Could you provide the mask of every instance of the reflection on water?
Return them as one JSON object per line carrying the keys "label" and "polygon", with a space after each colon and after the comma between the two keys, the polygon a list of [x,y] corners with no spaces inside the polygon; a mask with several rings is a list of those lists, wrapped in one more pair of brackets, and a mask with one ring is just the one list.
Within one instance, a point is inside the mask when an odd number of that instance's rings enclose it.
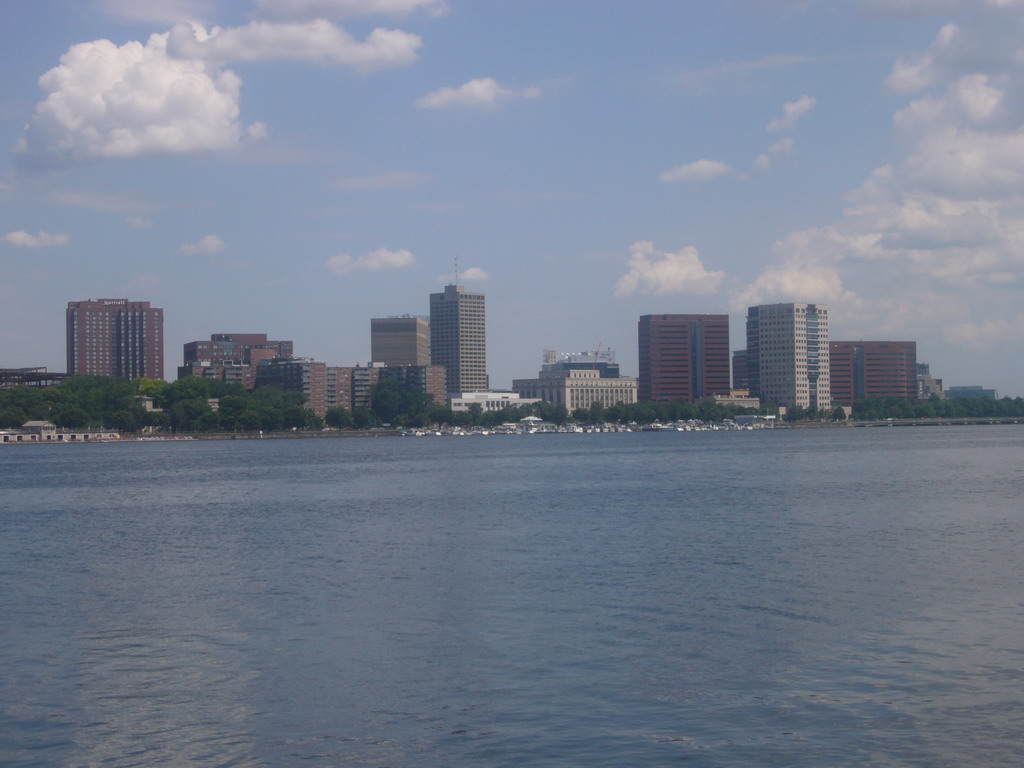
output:
{"label": "reflection on water", "polygon": [[0,453],[0,761],[4,766],[101,765],[292,766],[514,764],[662,765],[685,760],[697,765],[1016,765],[1021,733],[1021,507],[1023,432],[1013,427],[753,433],[644,434],[13,447]]}

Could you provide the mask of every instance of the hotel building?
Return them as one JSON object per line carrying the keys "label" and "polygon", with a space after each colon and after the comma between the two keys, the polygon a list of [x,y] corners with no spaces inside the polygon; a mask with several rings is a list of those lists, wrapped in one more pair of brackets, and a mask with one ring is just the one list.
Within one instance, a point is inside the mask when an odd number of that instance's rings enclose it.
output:
{"label": "hotel building", "polygon": [[163,309],[151,307],[149,302],[136,302],[125,299],[101,299],[68,302],[66,313],[66,350],[68,375],[90,375],[111,376],[130,379],[141,377],[162,379],[164,367],[163,348]]}

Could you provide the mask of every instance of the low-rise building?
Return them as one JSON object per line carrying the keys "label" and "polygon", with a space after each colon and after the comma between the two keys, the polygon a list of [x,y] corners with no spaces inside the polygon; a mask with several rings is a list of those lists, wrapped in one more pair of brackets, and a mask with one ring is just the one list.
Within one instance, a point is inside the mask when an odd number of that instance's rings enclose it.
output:
{"label": "low-rise building", "polygon": [[945,396],[950,399],[961,398],[983,398],[998,399],[998,395],[997,390],[985,388],[979,385],[970,385],[966,386],[952,386],[945,391]]}
{"label": "low-rise building", "polygon": [[466,392],[451,398],[451,408],[453,412],[468,411],[473,404],[479,405],[484,412],[499,411],[507,407],[516,407],[541,402],[540,398],[525,398],[514,392],[500,391],[486,391],[484,392]]}
{"label": "low-rise building", "polygon": [[916,379],[917,383],[917,398],[920,400],[928,400],[933,396],[943,399],[945,397],[942,379],[937,379],[930,374],[930,365],[927,363],[918,363]]}
{"label": "low-rise building", "polygon": [[102,428],[58,429],[53,422],[42,420],[33,420],[24,423],[21,429],[15,430],[0,430],[0,444],[51,443],[72,443],[116,440],[120,438],[120,434],[113,430]]}
{"label": "low-rise building", "polygon": [[0,368],[0,389],[6,389],[21,386],[39,388],[53,386],[62,383],[69,375],[65,373],[48,372],[47,367],[15,368]]}
{"label": "low-rise building", "polygon": [[320,418],[324,418],[327,408],[327,368],[326,363],[304,358],[274,358],[261,361],[258,366],[255,379],[256,386],[274,385],[285,391],[299,392],[305,395],[305,406]]}
{"label": "low-rise building", "polygon": [[235,334],[220,333],[211,335],[210,339],[185,343],[183,354],[184,364],[178,368],[178,379],[194,376],[217,379],[222,381],[239,383],[251,390],[256,384],[256,376],[260,361],[278,358],[291,358],[293,354],[293,342],[289,340],[269,340],[266,334]]}
{"label": "low-rise building", "polygon": [[729,394],[713,395],[702,400],[718,405],[746,408],[760,409],[760,399],[751,396],[747,390],[733,390]]}
{"label": "low-rise building", "polygon": [[542,370],[537,378],[513,380],[512,389],[523,397],[540,399],[557,406],[563,406],[570,411],[580,408],[590,408],[595,402],[607,407],[618,404],[632,404],[637,402],[637,379],[632,377],[602,378],[600,370],[569,369],[565,370]]}

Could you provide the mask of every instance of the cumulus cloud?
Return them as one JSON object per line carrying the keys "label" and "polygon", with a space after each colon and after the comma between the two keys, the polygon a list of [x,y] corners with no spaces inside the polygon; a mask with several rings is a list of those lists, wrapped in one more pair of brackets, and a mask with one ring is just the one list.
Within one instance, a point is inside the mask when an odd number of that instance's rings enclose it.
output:
{"label": "cumulus cloud", "polygon": [[180,154],[233,148],[243,140],[260,140],[266,136],[266,126],[258,122],[244,128],[239,122],[240,77],[224,67],[228,62],[274,59],[293,59],[344,64],[363,72],[413,62],[422,43],[418,36],[399,30],[375,29],[361,42],[328,20],[281,23],[256,20],[242,27],[206,29],[195,21],[176,24],[168,33],[152,35],[145,43],[134,41],[118,46],[106,39],[73,45],[61,58],[59,65],[41,76],[39,83],[44,95],[15,150],[21,165],[27,168],[60,168],[97,160],[126,159],[155,154]]}
{"label": "cumulus cloud", "polygon": [[767,132],[778,132],[793,129],[801,118],[816,106],[816,99],[805,94],[795,101],[784,103],[782,116],[771,121],[766,127]]}
{"label": "cumulus cloud", "polygon": [[327,259],[326,264],[328,270],[338,275],[342,275],[358,271],[378,271],[405,268],[415,264],[415,258],[409,250],[392,250],[385,248],[381,248],[358,257],[353,257],[348,254],[340,254]]}
{"label": "cumulus cloud", "polygon": [[43,75],[38,83],[47,96],[37,106],[16,151],[22,164],[28,167],[61,167],[103,159],[123,159],[158,153],[173,154],[226,149],[237,145],[242,131],[238,121],[240,79],[233,72],[216,70],[201,61],[171,58],[166,54],[167,34],[151,36],[147,43],[131,42],[118,46],[106,39],[73,45],[61,58],[60,64]]}
{"label": "cumulus cloud", "polygon": [[793,302],[830,303],[842,302],[851,303],[856,300],[855,294],[844,288],[838,265],[855,253],[863,256],[871,253],[875,239],[870,236],[860,240],[833,227],[823,227],[792,233],[774,246],[774,250],[780,257],[780,262],[770,265],[751,283],[733,293],[731,303],[735,310],[762,303]]}
{"label": "cumulus cloud", "polygon": [[706,270],[695,247],[688,246],[676,253],[665,253],[656,251],[652,242],[643,241],[632,244],[630,257],[627,263],[628,271],[616,283],[614,294],[616,298],[625,298],[638,294],[658,296],[693,294],[711,294],[717,291],[724,277],[724,272]]}
{"label": "cumulus cloud", "polygon": [[778,158],[795,152],[795,140],[789,136],[781,139],[771,146],[766,153],[762,154],[755,159],[754,166],[761,170],[768,170]]}
{"label": "cumulus cloud", "polygon": [[341,178],[334,182],[333,186],[339,190],[348,191],[363,191],[412,186],[426,182],[428,178],[421,174],[409,171],[396,171],[367,176]]}
{"label": "cumulus cloud", "polygon": [[540,89],[536,87],[517,89],[502,85],[492,78],[477,78],[457,87],[444,87],[427,94],[416,101],[416,106],[422,109],[441,109],[453,107],[478,108],[493,108],[511,101],[536,98],[540,96]]}
{"label": "cumulus cloud", "polygon": [[40,248],[66,245],[70,240],[69,234],[52,234],[40,231],[36,236],[24,231],[14,231],[3,236],[0,240],[10,245],[29,248]]}
{"label": "cumulus cloud", "polygon": [[701,159],[686,165],[677,166],[661,173],[659,177],[662,182],[669,183],[709,180],[721,176],[731,174],[732,170],[727,164],[717,161],[706,159]]}
{"label": "cumulus cloud", "polygon": [[[926,91],[894,112],[893,126],[905,149],[902,159],[873,171],[859,188],[850,193],[843,217],[833,224],[793,234],[775,246],[779,261],[743,290],[744,300],[794,300],[816,295],[823,301],[849,301],[849,297],[878,291],[878,285],[909,286],[933,292],[944,304],[970,290],[975,313],[996,312],[1009,288],[1024,284],[1024,59],[1018,56],[1019,40],[999,28],[1018,28],[992,10],[964,20],[961,25],[945,25],[924,53],[903,58],[895,64],[886,83],[891,90],[905,93]],[[958,321],[962,327],[983,327],[987,321],[965,316]],[[956,338],[969,343],[973,335],[961,332]]]}
{"label": "cumulus cloud", "polygon": [[169,55],[179,59],[219,62],[288,59],[316,61],[345,64],[363,71],[407,64],[415,60],[422,41],[418,36],[401,30],[374,29],[364,41],[357,41],[345,30],[323,18],[307,22],[279,23],[256,20],[244,26],[232,28],[215,27],[208,31],[202,26],[186,23],[175,25],[169,33],[167,48]]}
{"label": "cumulus cloud", "polygon": [[420,10],[426,11],[433,15],[441,15],[447,11],[447,6],[444,0],[257,0],[258,16],[266,18],[299,20],[324,19],[337,19],[360,16],[377,15],[404,16]]}
{"label": "cumulus cloud", "polygon": [[182,253],[190,255],[213,255],[221,253],[226,249],[226,244],[220,237],[214,234],[210,234],[203,237],[199,242],[192,244],[183,244],[180,249]]}

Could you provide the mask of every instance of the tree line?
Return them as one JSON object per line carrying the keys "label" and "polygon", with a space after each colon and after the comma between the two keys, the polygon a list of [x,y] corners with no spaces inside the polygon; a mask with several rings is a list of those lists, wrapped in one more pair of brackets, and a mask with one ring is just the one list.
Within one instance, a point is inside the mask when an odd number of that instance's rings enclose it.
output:
{"label": "tree line", "polygon": [[[606,407],[598,403],[574,411],[545,402],[486,411],[475,403],[468,411],[453,412],[448,404],[436,405],[423,390],[392,380],[382,380],[371,389],[369,406],[351,411],[344,408],[330,408],[323,421],[305,406],[304,395],[269,386],[248,390],[238,384],[197,377],[184,378],[172,383],[150,379],[127,380],[95,376],[73,376],[56,386],[43,388],[21,386],[0,391],[0,428],[16,428],[31,420],[48,420],[63,428],[106,427],[130,434],[149,428],[187,432],[320,429],[326,426],[344,429],[366,429],[385,426],[414,428],[435,425],[488,427],[517,421],[530,416],[559,425],[570,423],[643,423],[696,420],[716,422],[757,411],[707,402],[693,403],[682,400],[613,405]],[[934,397],[926,401],[871,398],[855,402],[851,418],[858,420],[949,418],[1024,417],[1024,399],[971,398],[945,399]],[[789,408],[785,420],[845,420],[844,409],[809,409]],[[156,411],[145,408],[148,397]],[[777,409],[769,408],[761,413],[777,413]]]}
{"label": "tree line", "polygon": [[[18,427],[30,420],[48,420],[63,428],[108,427],[127,433],[139,432],[148,427],[179,432],[280,430],[321,427],[321,420],[303,406],[305,396],[269,386],[250,391],[237,384],[196,377],[180,379],[172,383],[144,378],[129,380],[98,376],[73,376],[53,387],[39,388],[22,386],[0,391],[0,427]],[[145,408],[146,398],[151,398],[153,410]]]}

